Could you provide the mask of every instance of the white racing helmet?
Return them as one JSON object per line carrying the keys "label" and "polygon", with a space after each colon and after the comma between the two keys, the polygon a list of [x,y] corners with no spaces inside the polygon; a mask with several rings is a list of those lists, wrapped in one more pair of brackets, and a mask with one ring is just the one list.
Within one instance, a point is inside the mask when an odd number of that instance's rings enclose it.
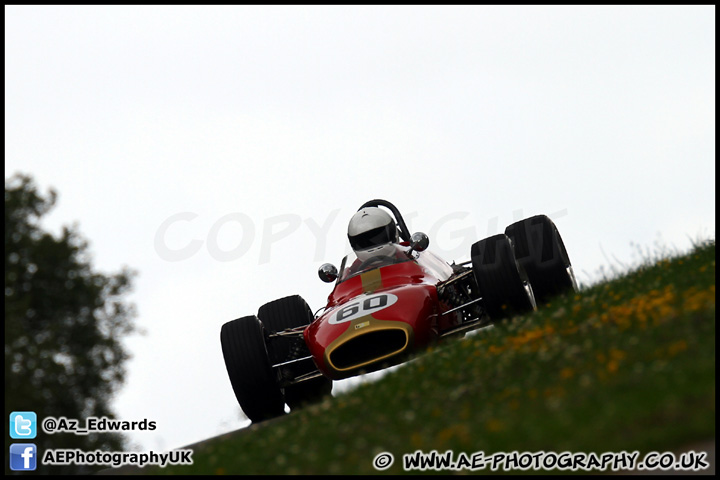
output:
{"label": "white racing helmet", "polygon": [[395,251],[394,244],[398,243],[398,231],[394,221],[388,213],[376,207],[366,207],[354,214],[349,223],[348,230],[348,236],[351,246],[360,260],[364,261],[376,256],[391,256]]}

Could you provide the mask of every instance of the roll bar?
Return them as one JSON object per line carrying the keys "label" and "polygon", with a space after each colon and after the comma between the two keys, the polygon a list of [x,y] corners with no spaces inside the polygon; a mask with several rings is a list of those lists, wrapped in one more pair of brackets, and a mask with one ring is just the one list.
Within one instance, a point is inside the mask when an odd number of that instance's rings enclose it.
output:
{"label": "roll bar", "polygon": [[398,227],[400,232],[400,236],[404,241],[411,242],[411,235],[408,229],[402,216],[399,211],[393,204],[388,201],[380,199],[375,199],[367,202],[362,205],[358,210],[368,207],[374,207],[383,206],[389,209],[395,217],[396,223]]}

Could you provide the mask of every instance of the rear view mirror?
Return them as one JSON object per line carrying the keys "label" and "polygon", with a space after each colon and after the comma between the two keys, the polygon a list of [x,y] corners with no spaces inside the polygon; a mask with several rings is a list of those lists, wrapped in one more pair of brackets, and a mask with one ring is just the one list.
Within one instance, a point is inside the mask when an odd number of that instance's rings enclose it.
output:
{"label": "rear view mirror", "polygon": [[413,234],[412,233],[410,245],[412,251],[422,252],[428,248],[429,244],[429,237],[425,234],[421,232],[417,232]]}
{"label": "rear view mirror", "polygon": [[337,268],[333,265],[329,263],[324,263],[318,270],[318,274],[320,279],[324,282],[328,283],[332,282],[336,280],[338,276],[338,272]]}

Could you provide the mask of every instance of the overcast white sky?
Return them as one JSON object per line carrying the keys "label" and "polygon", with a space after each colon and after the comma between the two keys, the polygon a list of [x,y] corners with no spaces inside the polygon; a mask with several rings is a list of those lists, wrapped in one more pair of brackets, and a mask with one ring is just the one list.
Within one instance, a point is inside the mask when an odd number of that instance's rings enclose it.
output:
{"label": "overcast white sky", "polygon": [[30,173],[42,189],[56,188],[60,202],[44,224],[53,232],[75,221],[89,242],[96,269],[112,273],[127,265],[139,272],[131,299],[138,309],[137,325],[148,333],[125,342],[133,355],[125,385],[113,405],[120,420],[155,419],[159,429],[131,437],[139,450],[176,448],[244,426],[223,362],[218,333],[223,322],[255,312],[264,302],[300,293],[314,310],[322,307],[331,289],[317,278],[316,270],[325,260],[337,264],[347,251],[346,222],[362,203],[375,197],[390,200],[406,215],[411,230],[429,233],[432,250],[450,260],[469,260],[470,245],[524,216],[549,213],[561,232],[581,283],[593,282],[600,267],[637,260],[633,244],[652,249],[657,242],[685,250],[697,236],[715,237],[715,6],[450,7],[126,6],[5,6],[5,174]]}

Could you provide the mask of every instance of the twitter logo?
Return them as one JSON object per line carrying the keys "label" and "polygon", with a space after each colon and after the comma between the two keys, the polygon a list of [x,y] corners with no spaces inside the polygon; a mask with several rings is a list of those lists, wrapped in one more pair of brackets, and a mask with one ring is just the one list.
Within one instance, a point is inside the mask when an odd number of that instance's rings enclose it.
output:
{"label": "twitter logo", "polygon": [[12,412],[10,415],[10,437],[14,439],[32,439],[36,437],[37,431],[37,417],[35,412]]}

